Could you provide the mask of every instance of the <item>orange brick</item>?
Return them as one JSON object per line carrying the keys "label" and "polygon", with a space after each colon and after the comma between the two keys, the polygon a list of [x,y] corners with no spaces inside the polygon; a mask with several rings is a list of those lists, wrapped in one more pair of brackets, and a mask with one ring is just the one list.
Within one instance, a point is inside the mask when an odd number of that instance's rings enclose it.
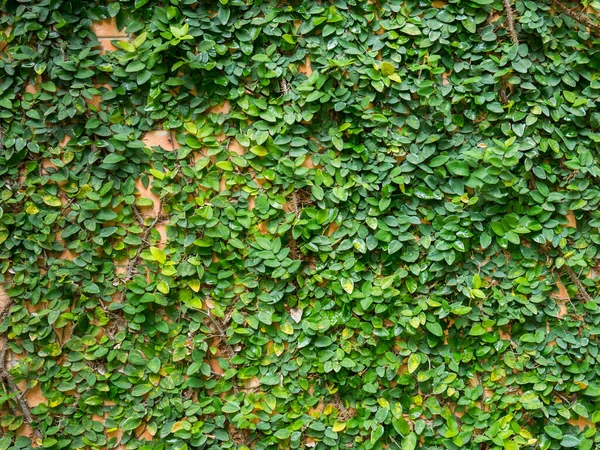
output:
{"label": "orange brick", "polygon": [[229,147],[228,150],[231,152],[237,153],[239,155],[243,155],[245,151],[243,146],[235,139],[231,139]]}
{"label": "orange brick", "polygon": [[123,259],[114,261],[115,267],[115,273],[118,274],[125,274],[129,263],[129,259],[125,258]]}
{"label": "orange brick", "polygon": [[578,427],[583,431],[587,428],[593,428],[595,424],[591,422],[587,419],[583,417],[578,417],[577,419],[573,418],[569,419],[568,422],[571,425]]}
{"label": "orange brick", "polygon": [[27,84],[25,88],[25,92],[33,94],[39,92],[39,86],[42,82],[42,80],[41,76],[37,76],[35,79],[33,84],[31,83]]}
{"label": "orange brick", "polygon": [[[25,396],[27,400],[27,403],[31,409],[43,403],[47,403],[48,401],[46,397],[43,394],[41,390],[40,385],[37,385],[32,388],[28,390]],[[21,389],[26,390],[27,385],[25,382]]]}
{"label": "orange brick", "polygon": [[327,236],[331,236],[338,228],[339,230],[339,225],[336,225],[338,224],[331,222],[333,223],[330,223],[326,233]]}
{"label": "orange brick", "polygon": [[174,150],[179,147],[173,136],[171,136],[169,131],[163,130],[154,130],[146,133],[142,139],[146,146],[151,147],[158,146],[166,150],[170,151]]}
{"label": "orange brick", "polygon": [[111,42],[115,38],[99,38],[100,45],[98,46],[100,50],[100,53],[103,54],[117,50],[117,46],[116,48]]}
{"label": "orange brick", "polygon": [[156,232],[157,230],[160,236],[160,240],[158,244],[157,245],[158,248],[164,249],[168,239],[167,240],[167,235],[166,224],[164,223],[160,223],[155,226]]}
{"label": "orange brick", "polygon": [[119,31],[117,27],[115,18],[111,18],[92,23],[92,29],[97,37],[126,37],[129,35],[124,31]]}
{"label": "orange brick", "polygon": [[303,163],[302,162],[302,167],[309,168],[309,169],[317,167],[313,163],[311,155],[306,155],[306,157]]}
{"label": "orange brick", "polygon": [[299,66],[298,69],[299,72],[302,73],[306,74],[306,76],[310,76],[312,73],[311,63],[309,58],[307,54],[305,61],[305,64]]}
{"label": "orange brick", "polygon": [[37,87],[31,84],[28,84],[25,88],[25,92],[28,93],[32,94],[32,95],[37,93],[39,90]]}
{"label": "orange brick", "polygon": [[568,213],[566,217],[568,221],[568,224],[565,226],[568,227],[577,228],[577,221],[576,219],[573,211],[568,211]]}
{"label": "orange brick", "polygon": [[65,135],[63,139],[59,144],[61,147],[65,147],[71,139],[72,138],[68,135]]}
{"label": "orange brick", "polygon": [[[100,109],[101,100],[102,94],[97,94],[99,95],[93,95],[91,99],[87,99],[87,97],[85,100],[88,105],[93,105],[95,108]],[[102,88],[106,88],[108,90],[112,90],[111,86],[107,84],[103,84],[99,85],[95,85],[95,87],[101,90]]]}
{"label": "orange brick", "polygon": [[263,235],[268,234],[267,223],[265,220],[258,225],[259,230]]}
{"label": "orange brick", "polygon": [[[141,208],[141,212],[143,216],[150,216],[154,217],[160,213],[160,198],[155,194],[151,191],[152,179],[154,178],[150,176],[149,179],[150,179],[149,183],[148,188],[144,187],[140,179],[136,180],[135,186],[139,193],[139,197],[144,198],[150,198],[153,202],[153,208]],[[147,212],[147,210],[152,210],[152,212]]]}
{"label": "orange brick", "polygon": [[448,81],[449,73],[450,72],[444,72],[442,75],[442,85],[446,85],[449,84],[449,79]]}
{"label": "orange brick", "polygon": [[11,304],[11,300],[9,296],[6,293],[6,292],[1,284],[0,287],[0,311],[5,312],[5,309]]}
{"label": "orange brick", "polygon": [[50,160],[51,159],[43,158],[41,164],[44,169],[49,168],[51,168],[57,170],[58,168],[59,167]]}
{"label": "orange brick", "polygon": [[224,113],[222,114],[227,114],[231,110],[231,106],[229,101],[227,100],[223,103],[215,106],[210,109],[210,112],[217,114]]}
{"label": "orange brick", "polygon": [[5,40],[9,37],[12,30],[12,27],[9,27],[1,33],[3,37],[1,42],[0,40],[0,53],[2,53],[7,46],[8,44]]}

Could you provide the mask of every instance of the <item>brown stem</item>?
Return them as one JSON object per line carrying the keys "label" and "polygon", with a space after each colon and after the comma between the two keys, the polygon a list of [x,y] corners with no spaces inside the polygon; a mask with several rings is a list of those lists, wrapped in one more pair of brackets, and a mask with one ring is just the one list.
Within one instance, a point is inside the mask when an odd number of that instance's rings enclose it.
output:
{"label": "brown stem", "polygon": [[[226,342],[227,336],[225,331],[221,325],[211,314],[201,310],[199,311],[207,317],[208,317],[215,327],[219,333],[223,338],[221,341],[225,346],[231,358],[235,357],[235,351],[231,345]],[[239,392],[237,386],[234,381],[232,384],[235,395]]]}
{"label": "brown stem", "polygon": [[142,225],[144,224],[144,219],[137,207],[134,205],[132,205],[132,208],[137,219],[141,226]]}
{"label": "brown stem", "polygon": [[[6,295],[0,287],[0,301],[4,301],[8,300],[8,301],[5,305],[0,311],[0,323],[2,322],[4,318],[8,315],[9,310],[13,303],[13,300]],[[2,297],[6,296],[6,299]]]}
{"label": "brown stem", "polygon": [[566,6],[559,0],[549,0],[552,5],[565,14],[586,27],[587,27],[596,35],[600,36],[600,25],[591,22],[589,18],[584,14],[574,9],[571,9]]}
{"label": "brown stem", "polygon": [[573,270],[571,267],[565,265],[567,273],[569,276],[572,282],[576,285],[581,296],[585,300],[589,302],[593,302],[593,298],[588,294],[583,284],[577,275]]}
{"label": "brown stem", "polygon": [[286,82],[285,78],[282,78],[280,82],[280,92],[284,95],[288,94],[289,90],[288,88],[287,81]]}
{"label": "brown stem", "polygon": [[6,356],[8,348],[8,344],[7,337],[3,335],[2,345],[2,349],[0,352],[0,371],[4,371],[6,367]]}
{"label": "brown stem", "polygon": [[[133,273],[136,267],[139,260],[141,253],[149,246],[147,239],[152,230],[156,225],[163,217],[161,213],[162,209],[162,200],[159,204],[159,209],[153,221],[149,226],[145,228],[144,232],[141,238],[142,243],[138,249],[134,258],[129,261],[126,274],[122,281],[126,282],[133,277]],[[137,219],[142,226],[144,221],[141,215],[137,209],[137,207],[133,206],[133,209]],[[121,295],[121,303],[124,299],[127,291],[125,288]]]}
{"label": "brown stem", "polygon": [[32,426],[34,420],[28,405],[23,397],[23,393],[18,388],[9,372],[6,368],[6,355],[8,347],[8,340],[5,334],[2,339],[2,350],[0,353],[0,379],[8,388],[12,393],[17,394],[14,396],[22,412],[24,420],[34,431],[35,434],[38,439],[42,439],[42,435],[40,431]]}
{"label": "brown stem", "polygon": [[513,43],[519,45],[518,35],[515,29],[514,25],[515,21],[513,11],[510,4],[510,0],[503,0],[505,16],[506,16],[509,35]]}
{"label": "brown stem", "polygon": [[[226,333],[219,322],[209,313],[203,312],[205,311],[199,311],[201,312],[207,317],[208,317],[213,324],[217,329],[217,330],[222,337],[227,337]],[[235,352],[231,346],[226,342],[224,342],[225,345],[231,357],[235,356]]]}

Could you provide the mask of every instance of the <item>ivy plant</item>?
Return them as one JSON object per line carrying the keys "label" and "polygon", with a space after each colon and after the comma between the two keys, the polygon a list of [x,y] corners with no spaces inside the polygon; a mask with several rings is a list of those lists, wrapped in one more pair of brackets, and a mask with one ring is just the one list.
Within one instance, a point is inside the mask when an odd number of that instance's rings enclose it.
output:
{"label": "ivy plant", "polygon": [[[11,449],[380,449],[591,449],[600,447],[599,290],[600,211],[599,206],[600,3],[509,0],[290,0],[114,0],[1,0],[0,13],[0,450]],[[107,38],[95,33],[110,22],[121,37]]]}

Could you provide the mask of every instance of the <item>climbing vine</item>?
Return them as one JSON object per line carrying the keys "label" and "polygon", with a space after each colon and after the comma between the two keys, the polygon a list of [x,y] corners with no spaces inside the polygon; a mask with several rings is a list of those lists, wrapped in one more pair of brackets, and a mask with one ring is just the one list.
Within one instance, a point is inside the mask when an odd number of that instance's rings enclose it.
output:
{"label": "climbing vine", "polygon": [[283,449],[310,448],[419,449],[592,449],[600,445],[599,297],[600,201],[599,176],[600,4],[596,2],[497,0],[168,1],[2,0],[0,13],[0,449]]}

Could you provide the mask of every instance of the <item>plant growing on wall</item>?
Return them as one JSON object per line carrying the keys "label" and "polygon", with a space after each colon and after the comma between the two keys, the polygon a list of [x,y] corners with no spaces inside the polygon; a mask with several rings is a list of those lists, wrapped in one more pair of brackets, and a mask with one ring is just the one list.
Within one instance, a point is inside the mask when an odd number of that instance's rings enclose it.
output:
{"label": "plant growing on wall", "polygon": [[522,449],[597,448],[600,416],[598,266],[600,216],[598,178],[600,68],[598,2],[571,3],[486,0],[378,1],[123,0],[119,1],[5,0],[0,3],[0,319],[0,449],[271,449],[275,448]]}

